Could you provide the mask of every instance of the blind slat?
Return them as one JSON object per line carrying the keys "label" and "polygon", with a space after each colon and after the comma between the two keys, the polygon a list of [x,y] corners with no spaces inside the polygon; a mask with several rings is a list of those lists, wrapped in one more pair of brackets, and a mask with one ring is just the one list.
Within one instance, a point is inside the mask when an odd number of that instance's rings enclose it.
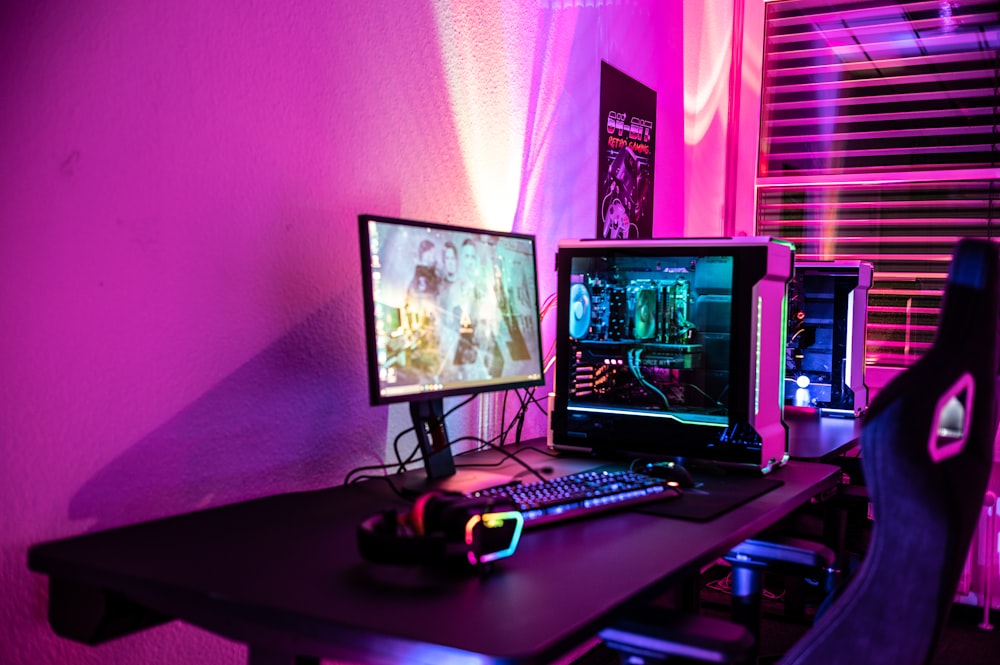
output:
{"label": "blind slat", "polygon": [[942,290],[955,241],[965,236],[992,237],[994,219],[1000,207],[1000,182],[992,179],[931,182],[863,182],[843,184],[768,184],[767,178],[757,179],[757,233],[784,238],[794,243],[798,260],[861,260],[873,262],[875,271],[869,294],[869,311],[866,350],[867,362],[885,366],[906,366],[920,356],[934,337]]}
{"label": "blind slat", "polygon": [[[903,368],[920,356],[933,341],[943,289],[955,241],[966,236],[991,238],[1000,206],[1000,180],[995,179],[1000,155],[1000,7],[995,0],[968,0],[943,4],[937,0],[859,2],[852,0],[774,0],[766,5],[757,188],[757,232],[795,242],[797,258],[809,260],[866,260],[875,266],[869,297],[866,360],[872,364]],[[834,177],[842,184],[789,184],[796,177]],[[950,171],[962,175],[934,182],[924,174]]]}

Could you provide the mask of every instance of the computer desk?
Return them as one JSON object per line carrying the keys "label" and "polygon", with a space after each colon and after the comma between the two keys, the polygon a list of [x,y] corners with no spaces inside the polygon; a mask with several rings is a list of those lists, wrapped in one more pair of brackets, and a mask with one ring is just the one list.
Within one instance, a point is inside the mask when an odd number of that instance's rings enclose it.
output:
{"label": "computer desk", "polygon": [[[315,491],[278,495],[35,545],[28,552],[29,569],[50,577],[49,620],[56,633],[91,645],[177,618],[248,646],[249,664],[318,663],[320,657],[372,664],[441,663],[529,665],[549,663],[583,643],[630,605],[657,597],[684,581],[741,541],[767,529],[816,496],[830,491],[839,479],[837,466],[794,460],[774,473],[781,486],[708,522],[689,521],[627,511],[525,531],[516,552],[484,576],[455,568],[378,565],[361,560],[354,537],[359,521],[384,509],[407,507],[382,481],[376,480]],[[529,449],[523,458],[558,475],[596,466],[594,460],[552,459]],[[498,459],[496,452],[484,450],[477,458]],[[460,456],[461,465],[477,457]],[[520,469],[506,461],[504,469]]]}
{"label": "computer desk", "polygon": [[861,431],[862,417],[852,418],[824,415],[815,410],[785,408],[784,418],[789,434],[789,454],[794,459],[817,461],[833,461],[857,447]]}

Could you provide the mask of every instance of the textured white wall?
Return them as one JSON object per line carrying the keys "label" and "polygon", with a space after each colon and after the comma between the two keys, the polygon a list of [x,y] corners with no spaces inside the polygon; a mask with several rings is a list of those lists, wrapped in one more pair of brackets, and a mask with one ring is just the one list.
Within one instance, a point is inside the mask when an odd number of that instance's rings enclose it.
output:
{"label": "textured white wall", "polygon": [[[57,638],[46,624],[46,580],[26,569],[26,550],[32,543],[267,494],[338,484],[351,467],[378,461],[400,424],[392,409],[368,407],[363,372],[355,219],[360,211],[537,232],[543,297],[555,290],[551,262],[558,237],[593,235],[599,62],[604,58],[658,91],[657,233],[684,233],[680,0],[618,3],[338,2],[295,0],[288,2],[14,2],[0,8],[0,326],[0,506],[0,663],[241,663],[243,648],[177,623],[91,649]],[[542,435],[545,422],[536,417],[527,434]]]}

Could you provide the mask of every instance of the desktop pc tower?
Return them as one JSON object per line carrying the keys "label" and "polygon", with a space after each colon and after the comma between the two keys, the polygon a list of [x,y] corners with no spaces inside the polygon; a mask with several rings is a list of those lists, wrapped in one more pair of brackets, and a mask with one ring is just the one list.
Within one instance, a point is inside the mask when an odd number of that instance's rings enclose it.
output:
{"label": "desktop pc tower", "polygon": [[765,473],[787,461],[788,432],[782,416],[785,351],[785,295],[794,265],[794,247],[766,236],[744,238],[561,241],[557,254],[558,293],[555,389],[550,401],[549,446],[555,450],[604,457],[646,457],[744,467]]}

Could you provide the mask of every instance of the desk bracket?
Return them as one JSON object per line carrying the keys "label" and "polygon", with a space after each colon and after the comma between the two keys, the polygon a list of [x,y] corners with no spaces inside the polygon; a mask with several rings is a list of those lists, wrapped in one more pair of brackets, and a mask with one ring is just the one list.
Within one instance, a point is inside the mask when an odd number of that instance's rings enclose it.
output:
{"label": "desk bracket", "polygon": [[320,665],[320,659],[307,656],[298,656],[250,644],[248,651],[248,665]]}
{"label": "desk bracket", "polygon": [[97,645],[115,638],[127,635],[169,622],[173,618],[136,603],[122,594],[50,576],[48,619],[55,633],[63,637],[89,645]]}

